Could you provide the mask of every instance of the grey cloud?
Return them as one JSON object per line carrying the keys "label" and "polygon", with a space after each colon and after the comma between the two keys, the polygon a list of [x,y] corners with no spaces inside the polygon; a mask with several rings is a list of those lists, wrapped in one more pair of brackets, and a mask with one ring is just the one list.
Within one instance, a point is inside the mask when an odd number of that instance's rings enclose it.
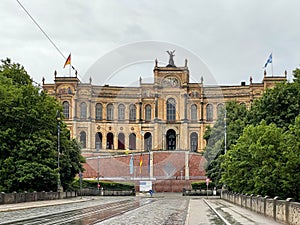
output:
{"label": "grey cloud", "polygon": [[[280,0],[267,0],[263,1],[255,0],[247,0],[239,1],[233,0],[193,1],[143,1],[139,0],[85,1],[76,0],[58,1],[42,1],[34,0],[28,1],[20,0],[52,39],[66,55],[72,51],[72,60],[81,73],[85,74],[89,67],[98,59],[112,50],[122,45],[136,41],[154,40],[176,44],[194,52],[205,62],[214,75],[217,81],[222,84],[236,84],[243,80],[248,80],[251,74],[255,82],[260,82],[262,78],[262,66],[272,50],[274,58],[274,74],[282,74],[286,68],[290,74],[293,69],[299,65],[300,32],[297,24],[300,19],[298,11],[300,4],[297,0],[284,1]],[[33,75],[38,82],[44,75],[49,82],[53,79],[53,69],[62,74],[67,73],[62,68],[64,61],[49,42],[32,22],[15,1],[4,0],[0,2],[0,27],[2,31],[0,39],[0,58],[10,57],[14,60],[19,60]],[[162,55],[168,49],[156,49],[161,52],[154,53],[153,60]],[[44,64],[41,59],[47,58]],[[266,69],[271,73],[270,67]],[[39,62],[38,66],[33,62]]]}

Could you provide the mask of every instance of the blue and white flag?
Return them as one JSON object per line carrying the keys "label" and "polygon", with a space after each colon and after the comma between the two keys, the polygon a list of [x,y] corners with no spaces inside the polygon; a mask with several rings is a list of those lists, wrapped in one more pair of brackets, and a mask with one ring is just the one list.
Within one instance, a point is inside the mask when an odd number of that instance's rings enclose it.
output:
{"label": "blue and white flag", "polygon": [[268,59],[267,60],[267,61],[264,66],[265,69],[269,63],[272,63],[272,53],[271,53]]}
{"label": "blue and white flag", "polygon": [[134,162],[133,155],[132,153],[130,160],[130,174],[133,174],[134,166]]}

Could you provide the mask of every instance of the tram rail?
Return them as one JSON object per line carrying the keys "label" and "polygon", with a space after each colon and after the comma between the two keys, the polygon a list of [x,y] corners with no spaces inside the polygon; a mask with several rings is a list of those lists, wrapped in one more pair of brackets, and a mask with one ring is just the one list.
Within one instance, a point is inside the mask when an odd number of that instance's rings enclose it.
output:
{"label": "tram rail", "polygon": [[226,225],[230,225],[232,224],[228,222],[217,210],[217,209],[212,206],[209,202],[204,199],[203,200],[208,207],[212,210],[217,217],[219,217],[219,220],[220,218],[222,222]]}
{"label": "tram rail", "polygon": [[78,210],[78,209],[40,216],[20,219],[12,221],[4,222],[0,223],[0,225],[6,225],[10,224],[19,225],[35,225],[39,224],[48,225],[58,224],[65,225],[88,224],[94,224],[105,220],[124,213],[138,208],[151,203],[156,200],[150,199],[133,199],[131,200],[126,200],[94,206]]}

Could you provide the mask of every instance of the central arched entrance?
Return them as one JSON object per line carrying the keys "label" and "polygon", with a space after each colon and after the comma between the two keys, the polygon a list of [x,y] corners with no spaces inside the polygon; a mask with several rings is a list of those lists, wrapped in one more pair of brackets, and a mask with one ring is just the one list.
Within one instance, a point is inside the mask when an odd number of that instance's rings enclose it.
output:
{"label": "central arched entrance", "polygon": [[144,136],[144,150],[150,151],[151,149],[152,151],[152,136],[150,132],[146,132]]}
{"label": "central arched entrance", "polygon": [[172,129],[171,129],[167,131],[166,136],[167,146],[167,150],[175,150],[176,148],[176,132]]}
{"label": "central arched entrance", "polygon": [[194,133],[191,133],[190,138],[190,148],[192,152],[197,152],[198,146],[198,136],[196,132],[192,132]]}

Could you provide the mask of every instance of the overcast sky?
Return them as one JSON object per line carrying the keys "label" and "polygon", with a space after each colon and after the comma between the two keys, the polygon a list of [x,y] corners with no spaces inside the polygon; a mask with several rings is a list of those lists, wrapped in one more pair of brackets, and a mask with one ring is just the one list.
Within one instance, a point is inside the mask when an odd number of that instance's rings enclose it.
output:
{"label": "overcast sky", "polygon": [[[185,58],[194,63],[190,64],[191,75],[197,78],[203,75],[204,81],[210,81],[212,75],[218,84],[238,84],[242,81],[248,82],[251,75],[254,82],[261,82],[263,75],[263,66],[272,51],[273,55],[273,75],[282,75],[286,69],[291,80],[291,71],[300,65],[300,31],[299,27],[300,15],[300,0],[228,0],[194,1],[122,0],[112,0],[108,1],[94,0],[85,1],[81,0],[19,0],[54,42],[66,57],[72,52],[72,63],[78,71],[80,78],[92,77],[94,82],[100,84],[106,79],[94,77],[110,76],[106,70],[101,70],[104,61],[110,58],[110,71],[129,71],[132,77],[126,76],[127,79],[138,80],[139,76],[146,77],[152,76],[155,57],[161,66],[166,65],[168,58],[166,51],[176,49],[174,61],[177,66],[183,66]],[[53,83],[53,71],[57,70],[58,74],[68,76],[69,70],[63,68],[65,60],[33,22],[15,0],[0,0],[0,59],[8,57],[15,62],[22,64],[35,81],[40,82],[44,76],[47,83]],[[196,56],[207,67],[210,73],[206,72],[202,67],[196,69],[191,67],[197,62],[190,59]],[[124,58],[122,62],[113,62],[112,53],[119,54]],[[97,71],[89,69],[98,61]],[[272,66],[268,65],[267,69],[268,75],[272,73]],[[133,50],[123,46],[130,46],[141,47]],[[146,43],[144,47],[139,43]],[[147,43],[155,44],[149,46]],[[139,61],[136,56],[141,57]],[[134,53],[139,50],[139,54]]]}

